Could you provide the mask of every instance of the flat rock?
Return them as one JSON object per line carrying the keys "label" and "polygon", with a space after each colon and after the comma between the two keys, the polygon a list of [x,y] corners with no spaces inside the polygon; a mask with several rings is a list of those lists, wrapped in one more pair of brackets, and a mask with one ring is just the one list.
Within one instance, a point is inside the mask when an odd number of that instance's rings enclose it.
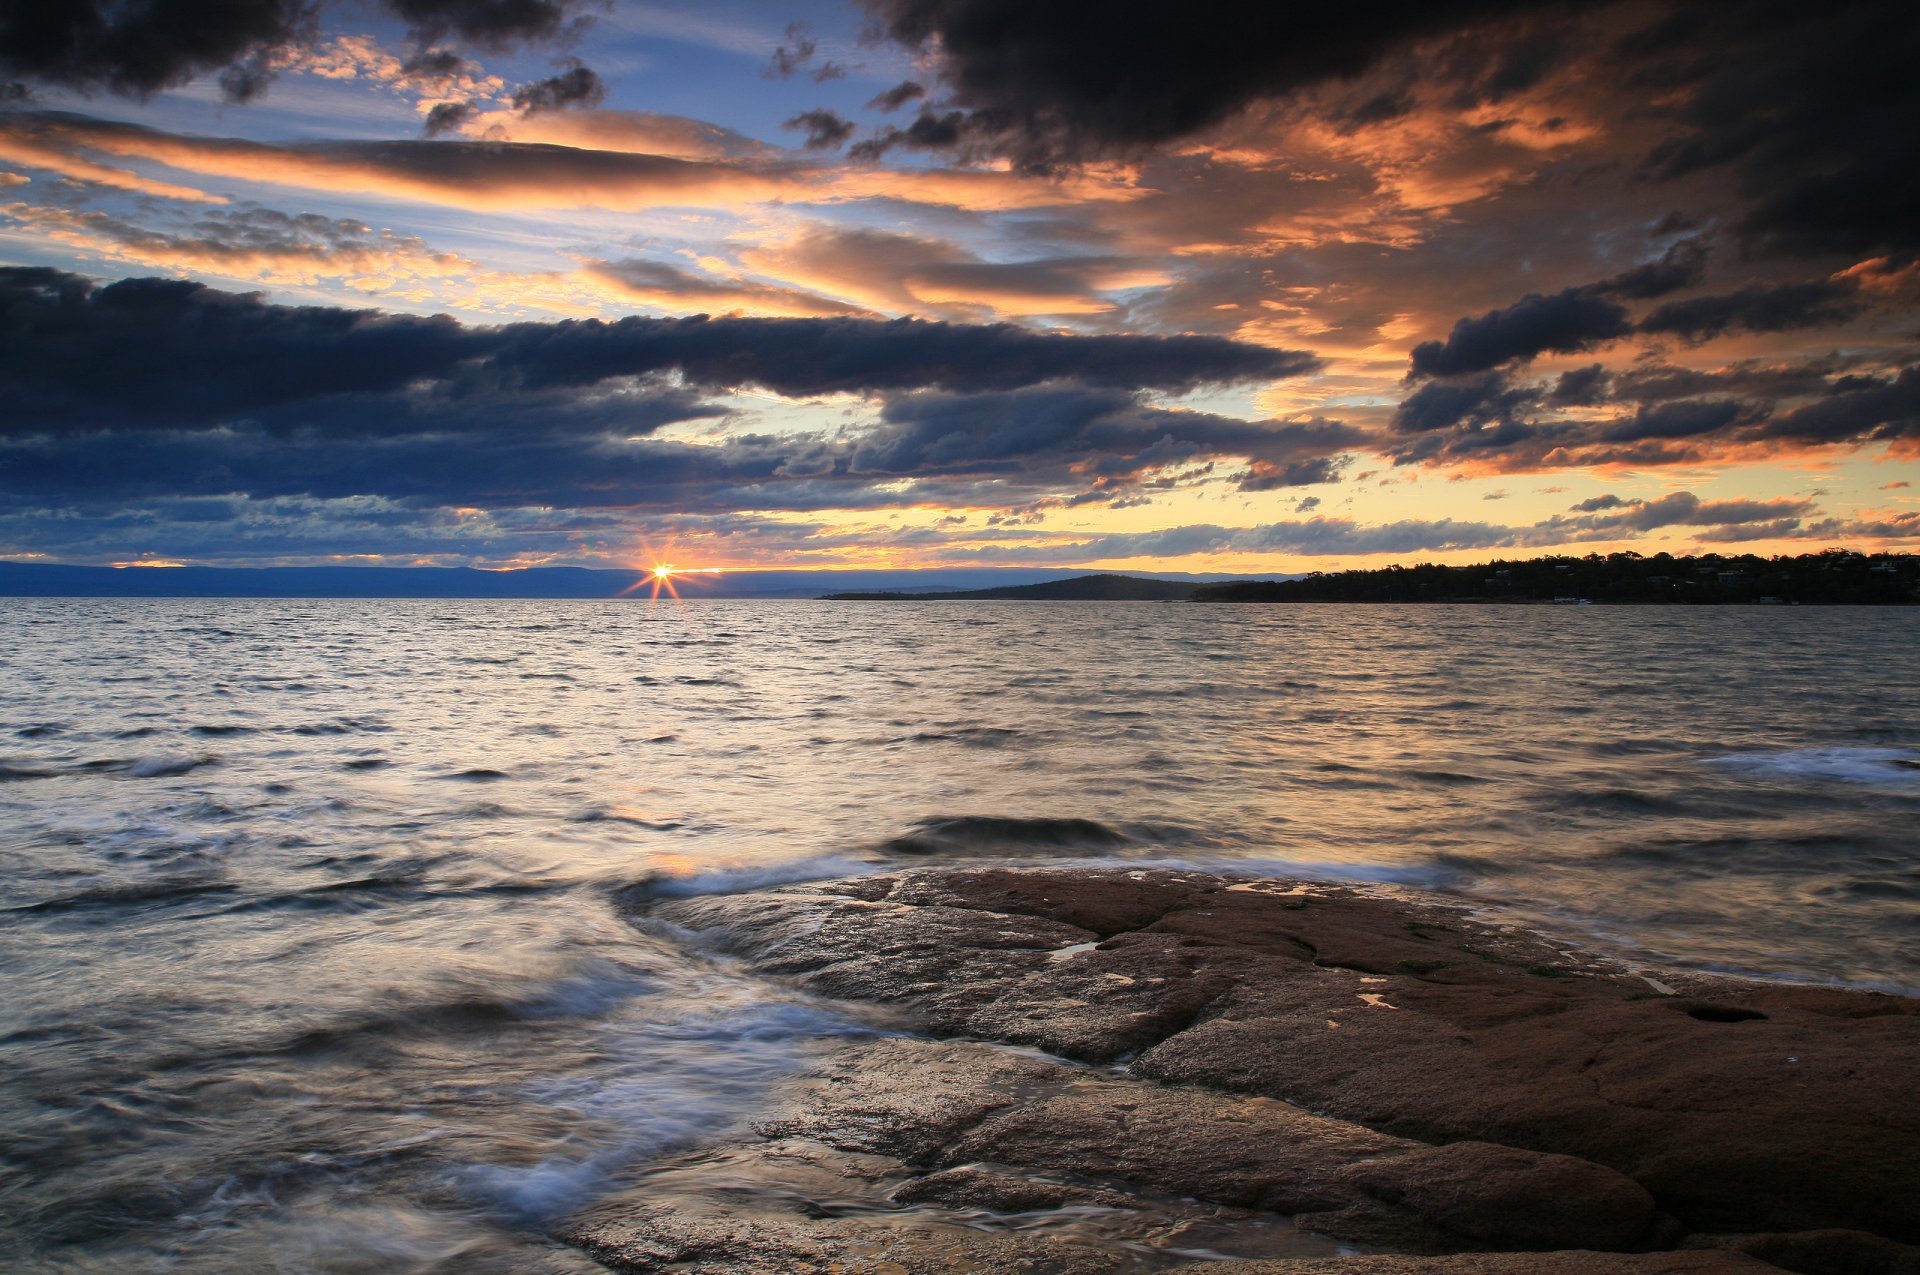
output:
{"label": "flat rock", "polygon": [[1920,1249],[1861,1232],[1831,1229],[1808,1232],[1777,1234],[1696,1235],[1687,1237],[1684,1247],[1689,1249],[1718,1250],[1744,1253],[1800,1275],[1920,1275]]}
{"label": "flat rock", "polygon": [[823,1074],[793,1086],[782,1110],[758,1123],[762,1136],[810,1139],[843,1151],[894,1156],[911,1168],[942,1170],[991,1163],[1095,1185],[1292,1216],[1299,1226],[1342,1239],[1422,1252],[1501,1248],[1627,1247],[1647,1234],[1654,1221],[1653,1203],[1642,1188],[1614,1171],[1573,1158],[1467,1142],[1437,1148],[1305,1112],[1276,1100],[1168,1085],[1072,1066],[978,1042],[893,1039],[847,1048]]}
{"label": "flat rock", "polygon": [[[1686,1231],[1784,1234],[1839,1229],[1908,1242],[1920,1237],[1920,1005],[1900,997],[1665,974],[1656,982],[1589,962],[1534,935],[1477,924],[1460,911],[1328,885],[1238,879],[1179,871],[996,868],[916,872],[665,903],[655,916],[711,936],[762,969],[826,994],[909,1006],[934,1033],[1011,1043],[1165,1082],[1119,1123],[1081,1088],[1055,1089],[1036,1072],[970,1088],[961,1076],[922,1112],[919,1094],[867,1122],[872,1143],[916,1162],[1037,1157],[1050,1135],[1093,1177],[1158,1181],[1207,1199],[1301,1213],[1329,1232],[1408,1249],[1631,1247],[1629,1219],[1649,1212],[1615,1175],[1631,1178],[1668,1215],[1668,1243]],[[1229,1095],[1274,1099],[1255,1137],[1225,1138],[1193,1153],[1194,1130],[1242,1126],[1255,1108],[1232,1108]]]}
{"label": "flat rock", "polygon": [[1675,1253],[1625,1254],[1576,1251],[1527,1254],[1470,1254],[1445,1257],[1371,1256],[1320,1259],[1232,1261],[1211,1264],[1204,1268],[1208,1275],[1766,1275],[1778,1268],[1736,1254]]}

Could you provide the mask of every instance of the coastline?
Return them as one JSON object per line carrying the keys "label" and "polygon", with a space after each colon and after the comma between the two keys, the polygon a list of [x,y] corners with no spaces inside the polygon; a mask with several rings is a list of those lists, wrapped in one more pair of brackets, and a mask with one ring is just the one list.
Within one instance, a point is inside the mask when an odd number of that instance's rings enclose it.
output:
{"label": "coastline", "polygon": [[[1920,1268],[1920,1228],[1906,1207],[1920,1190],[1911,1148],[1920,1137],[1920,1001],[1876,992],[1761,983],[1690,973],[1636,975],[1534,934],[1473,921],[1462,908],[1329,885],[1156,868],[934,868],[688,899],[627,898],[629,917],[823,997],[884,1007],[896,1029],[844,1045],[781,1092],[750,1134],[695,1154],[707,1170],[669,1162],[563,1225],[558,1233],[611,1268],[635,1271],[1088,1271],[1169,1269],[1200,1259],[1221,1274],[1341,1271],[1909,1271]],[[754,1191],[713,1194],[716,1156]]]}

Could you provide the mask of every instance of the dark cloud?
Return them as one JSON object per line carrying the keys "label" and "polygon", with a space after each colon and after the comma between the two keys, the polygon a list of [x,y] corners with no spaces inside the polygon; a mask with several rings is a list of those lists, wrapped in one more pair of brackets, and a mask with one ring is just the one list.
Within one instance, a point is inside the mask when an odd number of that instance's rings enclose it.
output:
{"label": "dark cloud", "polygon": [[[1424,381],[1400,403],[1390,423],[1396,439],[1379,448],[1400,464],[1482,464],[1509,471],[1606,464],[1649,466],[1712,461],[1739,447],[1775,451],[1782,445],[1855,446],[1880,442],[1906,446],[1920,437],[1920,368],[1863,374],[1855,357],[1832,355],[1797,364],[1745,363],[1707,372],[1662,364],[1603,374],[1597,365],[1564,373],[1553,382],[1523,383],[1498,370],[1477,377]],[[1610,416],[1554,417],[1558,408],[1627,408]]]}
{"label": "dark cloud", "polygon": [[125,425],[206,428],[252,413],[341,395],[400,394],[435,381],[462,395],[583,388],[614,379],[675,374],[702,386],[757,385],[787,395],[931,388],[973,391],[1010,389],[1065,378],[1100,387],[1187,390],[1206,384],[1282,377],[1314,368],[1311,356],[1206,337],[1084,336],[1044,334],[1008,325],[974,326],[909,320],[637,318],[465,327],[447,316],[421,317],[325,307],[279,305],[181,280],[131,279],[102,287],[80,277],[39,268],[0,268],[0,389],[9,403],[9,431],[92,429]]}
{"label": "dark cloud", "polygon": [[1681,130],[1648,156],[1647,171],[1665,179],[1710,172],[1729,177],[1749,202],[1737,228],[1754,250],[1815,257],[1890,252],[1910,256],[1920,249],[1920,97],[1912,69],[1920,63],[1920,12],[1899,0],[1842,0],[1814,7],[1785,0],[1754,0],[1739,4],[1679,5],[1620,45],[1615,56],[1631,75],[1630,88],[1670,99]]}
{"label": "dark cloud", "polygon": [[1762,431],[1766,437],[1821,443],[1856,440],[1879,441],[1920,438],[1920,367],[1909,367],[1890,378],[1849,376],[1836,382],[1828,394],[1771,420]]}
{"label": "dark cloud", "polygon": [[599,105],[606,97],[606,87],[597,74],[576,59],[570,59],[567,69],[554,76],[523,85],[514,92],[512,100],[514,107],[525,115],[572,108],[591,108]]}
{"label": "dark cloud", "polygon": [[[882,412],[882,426],[862,440],[849,462],[854,472],[892,475],[924,471],[1032,473],[1037,466],[1077,467],[1102,478],[1130,478],[1143,471],[1210,455],[1242,455],[1256,462],[1257,474],[1241,475],[1241,486],[1253,490],[1331,480],[1336,470],[1329,458],[1366,440],[1360,431],[1336,422],[1253,422],[1201,412],[1164,410],[1143,404],[1135,393],[1046,384],[994,394],[957,394],[932,391],[889,397]],[[1277,481],[1290,472],[1296,481]]]}
{"label": "dark cloud", "polygon": [[1631,533],[1642,533],[1668,526],[1727,527],[1794,519],[1812,509],[1813,501],[1785,499],[1768,501],[1742,500],[1704,501],[1691,492],[1677,492],[1652,500],[1624,500],[1610,495],[1579,503],[1574,508],[1583,517],[1550,519],[1538,526],[1555,531],[1598,533],[1610,537]]}
{"label": "dark cloud", "polygon": [[1770,401],[1828,394],[1833,379],[1850,371],[1856,360],[1839,356],[1828,356],[1791,363],[1780,363],[1772,360],[1744,362],[1708,371],[1669,364],[1649,364],[1617,370],[1612,376],[1614,401],[1630,403],[1660,402],[1683,398],[1735,395]]}
{"label": "dark cloud", "polygon": [[1411,351],[1412,375],[1442,377],[1483,372],[1505,364],[1527,361],[1542,353],[1577,353],[1616,340],[1634,330],[1625,308],[1585,288],[1570,288],[1550,296],[1529,294],[1511,306],[1457,321],[1446,340],[1422,342]]}
{"label": "dark cloud", "polygon": [[1590,513],[1623,507],[1629,502],[1611,492],[1576,503],[1572,508],[1574,513]]}
{"label": "dark cloud", "polygon": [[892,150],[900,148],[925,151],[953,151],[961,147],[967,136],[965,114],[959,111],[938,112],[923,108],[909,126],[904,129],[889,126],[853,147],[849,152],[850,157],[863,162],[876,162]]}
{"label": "dark cloud", "polygon": [[1843,324],[1859,314],[1863,308],[1856,286],[1849,280],[1826,279],[1778,285],[1754,285],[1729,294],[1691,298],[1660,306],[1638,324],[1640,332],[1658,335],[1676,335],[1690,341],[1703,341],[1732,330],[1771,332]]}
{"label": "dark cloud", "polygon": [[1641,407],[1631,417],[1615,420],[1596,433],[1599,442],[1632,442],[1647,439],[1683,439],[1722,433],[1735,424],[1751,424],[1765,415],[1764,408],[1741,400],[1721,399],[1717,400],[1683,400]]}
{"label": "dark cloud", "polygon": [[1590,286],[1590,292],[1632,299],[1652,299],[1698,284],[1703,279],[1709,253],[1706,244],[1696,240],[1686,240],[1674,245],[1658,260],[1641,264],[1609,279]]}
{"label": "dark cloud", "polygon": [[423,49],[417,51],[404,61],[404,69],[408,74],[429,82],[445,83],[462,74],[468,73],[473,69],[471,64],[450,49]]}
{"label": "dark cloud", "polygon": [[477,113],[476,107],[464,102],[442,102],[431,107],[422,126],[427,137],[438,137],[449,132],[456,131]]}
{"label": "dark cloud", "polygon": [[407,22],[415,39],[428,46],[450,37],[492,49],[506,49],[523,44],[549,41],[564,37],[572,27],[584,20],[576,15],[583,6],[575,0],[379,0],[387,8]]}
{"label": "dark cloud", "polygon": [[848,140],[855,131],[855,125],[831,110],[820,108],[795,115],[784,122],[783,127],[789,130],[804,131],[806,135],[803,146],[810,150],[837,148]]}
{"label": "dark cloud", "polygon": [[1260,464],[1240,475],[1236,487],[1242,492],[1259,492],[1336,482],[1349,462],[1342,456],[1325,456],[1300,459],[1279,464]]}
{"label": "dark cloud", "polygon": [[1511,421],[1539,401],[1539,392],[1533,387],[1512,385],[1503,373],[1491,372],[1470,380],[1430,381],[1422,385],[1399,404],[1390,422],[1395,433],[1420,434],[1463,427],[1476,428],[1495,422]]}
{"label": "dark cloud", "polygon": [[919,53],[937,53],[942,78],[958,104],[967,109],[966,128],[1031,167],[1126,151],[1169,141],[1225,119],[1252,101],[1365,70],[1385,53],[1418,38],[1521,12],[1560,6],[1522,0],[1299,6],[1240,4],[1213,6],[1200,13],[1154,0],[1055,0],[863,0],[887,37]]}
{"label": "dark cloud", "polygon": [[916,81],[908,80],[876,96],[867,103],[868,108],[889,112],[895,111],[910,102],[922,99],[926,96],[926,88]]}
{"label": "dark cloud", "polygon": [[1560,373],[1547,397],[1547,402],[1555,407],[1596,406],[1607,400],[1612,388],[1612,376],[1603,365],[1599,363],[1576,369]]}
{"label": "dark cloud", "polygon": [[[815,59],[818,47],[805,24],[794,23],[787,28],[784,42],[775,49],[764,72],[767,78],[788,79],[804,69]],[[830,61],[824,61],[813,67],[810,77],[816,84],[845,77],[845,69]]]}
{"label": "dark cloud", "polygon": [[[272,78],[274,55],[284,50],[309,46],[318,36],[320,18],[337,0],[61,0],[8,0],[0,6],[0,74],[58,87],[142,97],[216,71],[228,99],[245,102],[261,93]],[[576,20],[574,0],[379,0],[380,5],[409,24],[411,38],[423,48],[447,39],[497,50],[561,38]]]}

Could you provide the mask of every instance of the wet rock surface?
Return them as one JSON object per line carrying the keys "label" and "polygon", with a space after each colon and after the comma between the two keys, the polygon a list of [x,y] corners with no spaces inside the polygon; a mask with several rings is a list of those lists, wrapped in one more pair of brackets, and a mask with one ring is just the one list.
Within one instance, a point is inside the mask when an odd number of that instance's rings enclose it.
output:
{"label": "wet rock surface", "polygon": [[571,1223],[566,1237],[616,1270],[1105,1271],[1165,1269],[1202,1258],[1271,1258],[1207,1264],[1220,1275],[1278,1272],[1711,1272],[1749,1270],[1908,1269],[1920,1140],[1920,1007],[1899,997],[1666,975],[1651,979],[1598,965],[1532,935],[1474,924],[1462,911],[1334,886],[1150,870],[988,868],[921,871],[662,903],[636,919],[676,927],[820,994],[904,1006],[931,1036],[854,1042],[783,1092],[752,1135],[719,1152],[755,1166],[737,1196],[717,1199],[709,1186],[674,1195],[671,1164],[628,1198],[609,1200]]}
{"label": "wet rock surface", "polygon": [[1762,1275],[1777,1268],[1753,1260],[1729,1260],[1718,1254],[1709,1262],[1703,1253],[1663,1253],[1634,1255],[1588,1252],[1523,1254],[1474,1254],[1440,1258],[1392,1256],[1347,1257],[1328,1260],[1226,1262],[1206,1266],[1209,1275],[1742,1275]]}

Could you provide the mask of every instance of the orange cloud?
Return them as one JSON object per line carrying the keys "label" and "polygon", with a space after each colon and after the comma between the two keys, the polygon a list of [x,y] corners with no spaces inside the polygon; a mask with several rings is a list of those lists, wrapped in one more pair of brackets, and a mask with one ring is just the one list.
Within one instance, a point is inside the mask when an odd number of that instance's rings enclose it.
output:
{"label": "orange cloud", "polygon": [[60,146],[47,144],[32,133],[19,131],[8,121],[0,121],[0,160],[53,171],[70,178],[138,193],[192,202],[224,204],[226,199],[194,188],[151,180],[126,169],[111,167],[83,158]]}
{"label": "orange cloud", "polygon": [[632,111],[588,110],[537,113],[529,116],[501,109],[477,114],[463,125],[461,132],[472,139],[537,143],[662,156],[697,161],[777,160],[781,150],[726,128],[681,116]]}
{"label": "orange cloud", "polygon": [[679,315],[698,312],[765,317],[795,317],[872,316],[868,309],[811,292],[738,278],[728,279],[702,275],[665,263],[641,260],[616,261],[591,261],[582,271],[617,297]]}
{"label": "orange cloud", "polygon": [[1137,197],[1124,183],[1093,176],[1054,181],[995,171],[919,172],[825,168],[791,160],[713,160],[532,142],[403,140],[368,142],[342,141],[286,145],[168,133],[140,126],[58,114],[16,116],[0,124],[0,157],[146,193],[211,202],[226,201],[198,190],[154,182],[86,158],[85,152],[156,162],[181,170],[240,181],[490,210],[593,208],[624,210],[687,206],[736,207],[754,203],[896,199],[982,211],[1053,206],[1089,199]]}

